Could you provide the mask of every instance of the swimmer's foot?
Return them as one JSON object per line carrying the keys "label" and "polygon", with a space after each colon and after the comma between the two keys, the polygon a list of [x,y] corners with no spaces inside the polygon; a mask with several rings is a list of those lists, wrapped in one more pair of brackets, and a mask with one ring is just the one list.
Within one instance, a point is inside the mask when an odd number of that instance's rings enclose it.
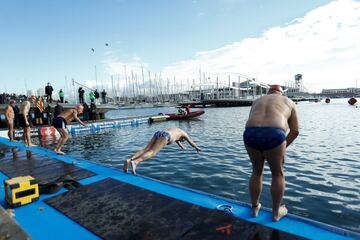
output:
{"label": "swimmer's foot", "polygon": [[128,167],[130,163],[131,160],[129,159],[127,160],[125,160],[124,163],[123,168],[123,170],[126,174],[128,171]]}
{"label": "swimmer's foot", "polygon": [[130,161],[131,166],[132,170],[132,172],[135,176],[136,172],[136,168],[137,164],[136,162],[132,160],[133,161]]}
{"label": "swimmer's foot", "polygon": [[285,216],[288,212],[287,207],[286,209],[285,205],[281,205],[283,206],[280,206],[277,216],[273,214],[273,221],[278,221]]}
{"label": "swimmer's foot", "polygon": [[65,155],[65,153],[60,150],[54,150],[54,152],[61,155]]}
{"label": "swimmer's foot", "polygon": [[257,216],[259,212],[261,207],[261,203],[259,203],[255,206],[252,206],[251,209],[251,216],[253,217],[257,217]]}

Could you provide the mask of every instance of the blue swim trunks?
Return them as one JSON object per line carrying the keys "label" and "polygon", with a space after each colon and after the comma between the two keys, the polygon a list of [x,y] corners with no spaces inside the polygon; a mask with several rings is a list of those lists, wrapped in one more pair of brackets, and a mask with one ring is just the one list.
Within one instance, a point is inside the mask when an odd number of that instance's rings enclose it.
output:
{"label": "blue swim trunks", "polygon": [[269,127],[247,127],[245,130],[243,135],[244,143],[250,147],[260,151],[263,151],[272,149],[278,146],[283,143],[286,138],[286,133],[283,129],[279,128]]}
{"label": "blue swim trunks", "polygon": [[170,140],[171,136],[169,132],[165,131],[159,131],[155,132],[155,133],[153,137],[157,139],[161,137],[165,137],[166,138],[169,140]]}

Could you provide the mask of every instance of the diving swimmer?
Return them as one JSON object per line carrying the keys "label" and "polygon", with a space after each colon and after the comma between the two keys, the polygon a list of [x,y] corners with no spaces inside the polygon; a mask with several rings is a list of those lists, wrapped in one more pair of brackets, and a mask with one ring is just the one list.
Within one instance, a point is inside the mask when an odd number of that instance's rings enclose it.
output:
{"label": "diving swimmer", "polygon": [[163,131],[157,131],[153,136],[151,140],[145,148],[135,153],[131,158],[124,161],[124,165],[123,170],[127,173],[129,165],[132,169],[132,173],[136,175],[136,168],[139,163],[148,159],[154,156],[163,148],[167,145],[171,144],[175,142],[181,149],[185,149],[181,142],[186,141],[194,148],[200,153],[201,150],[193,141],[186,132],[180,129],[175,127],[170,128]]}

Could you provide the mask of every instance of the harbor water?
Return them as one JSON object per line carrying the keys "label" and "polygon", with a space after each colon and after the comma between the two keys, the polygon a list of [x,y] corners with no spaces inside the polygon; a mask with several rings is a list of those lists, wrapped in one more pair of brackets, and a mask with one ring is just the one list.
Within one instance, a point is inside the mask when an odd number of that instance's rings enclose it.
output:
{"label": "harbor water", "polygon": [[[138,174],[210,193],[215,194],[249,203],[248,182],[251,172],[251,164],[243,143],[242,135],[247,118],[249,114],[250,107],[239,107],[237,108],[205,108],[206,113],[197,120],[185,121],[170,121],[147,125],[131,126],[115,129],[104,130],[95,134],[84,134],[73,136],[63,149],[70,156],[82,158],[121,169],[125,160],[148,143],[155,131],[175,126],[185,130],[200,147],[203,151],[199,154],[185,142],[186,150],[182,150],[175,144],[167,146],[155,157],[140,164],[137,169]],[[335,99],[330,104],[301,102],[297,105],[300,119],[300,135],[287,150],[285,164],[286,190],[283,202],[288,208],[291,213],[355,231],[360,232],[360,128],[358,122],[360,114],[360,108],[348,105],[345,99]],[[176,108],[150,108],[148,109],[129,109],[110,112],[107,117],[112,118],[174,112]],[[271,177],[269,167],[265,163],[264,178],[264,186],[261,198],[262,205],[271,209],[270,181]],[[42,139],[42,145],[49,148],[54,147],[54,140]]]}

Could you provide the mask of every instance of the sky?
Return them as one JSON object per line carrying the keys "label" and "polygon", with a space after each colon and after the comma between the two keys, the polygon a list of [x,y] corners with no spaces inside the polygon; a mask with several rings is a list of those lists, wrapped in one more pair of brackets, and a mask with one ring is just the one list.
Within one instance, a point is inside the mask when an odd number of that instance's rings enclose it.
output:
{"label": "sky", "polygon": [[26,89],[35,89],[42,88],[50,81],[57,92],[61,87],[68,92],[72,79],[79,83],[94,87],[95,81],[105,87],[110,87],[111,75],[118,85],[124,84],[124,66],[126,66],[128,76],[132,71],[140,76],[142,67],[146,76],[161,75],[163,79],[169,78],[178,83],[199,81],[199,71],[208,78],[218,75],[225,76],[230,72],[242,74],[266,83],[284,84],[294,79],[294,75],[299,73],[303,75],[303,83],[309,91],[319,92],[324,88],[340,88],[355,87],[360,75],[360,2],[351,0],[206,0],[53,0],[0,0],[0,91],[24,93]]}

